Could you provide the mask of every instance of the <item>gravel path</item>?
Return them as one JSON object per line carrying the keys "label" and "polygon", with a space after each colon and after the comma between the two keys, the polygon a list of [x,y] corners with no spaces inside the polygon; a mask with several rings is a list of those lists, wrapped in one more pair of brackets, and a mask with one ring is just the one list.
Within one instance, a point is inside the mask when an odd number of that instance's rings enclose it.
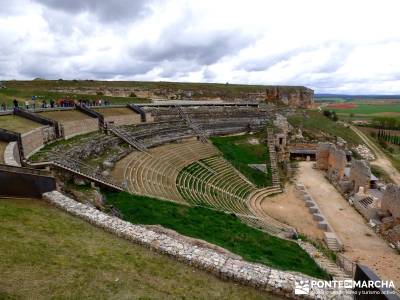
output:
{"label": "gravel path", "polygon": [[323,171],[317,170],[312,168],[313,162],[301,162],[299,165],[299,176],[311,195],[314,199],[342,242],[345,250],[344,255],[352,260],[368,266],[378,274],[381,278],[394,281],[397,288],[400,287],[400,256],[381,238],[371,229],[363,218],[341,195],[328,181],[325,177]]}
{"label": "gravel path", "polygon": [[354,126],[350,126],[350,127],[365,143],[374,153],[376,156],[376,160],[370,163],[372,164],[380,167],[381,168],[388,174],[395,184],[400,185],[400,172],[394,167],[390,161],[379,147],[374,144],[364,133],[355,127]]}

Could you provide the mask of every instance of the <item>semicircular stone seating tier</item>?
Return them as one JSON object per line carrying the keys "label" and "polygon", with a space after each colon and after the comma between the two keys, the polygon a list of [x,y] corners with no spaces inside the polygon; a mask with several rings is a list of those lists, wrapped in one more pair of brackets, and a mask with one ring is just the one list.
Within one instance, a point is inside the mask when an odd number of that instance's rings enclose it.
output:
{"label": "semicircular stone seating tier", "polygon": [[124,171],[126,186],[129,192],[190,205],[204,206],[229,213],[233,213],[246,223],[250,225],[264,230],[272,234],[286,237],[293,235],[293,229],[268,216],[261,208],[260,204],[262,200],[270,194],[280,192],[279,188],[270,188],[258,189],[221,156],[217,149],[210,143],[204,143],[194,140],[179,143],[167,144],[151,149],[145,152],[136,151],[131,154]]}

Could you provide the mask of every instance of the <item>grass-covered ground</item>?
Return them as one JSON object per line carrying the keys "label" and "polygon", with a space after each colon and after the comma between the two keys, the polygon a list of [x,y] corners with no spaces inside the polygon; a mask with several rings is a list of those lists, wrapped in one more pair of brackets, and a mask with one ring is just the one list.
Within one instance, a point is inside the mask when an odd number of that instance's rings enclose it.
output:
{"label": "grass-covered ground", "polygon": [[[376,146],[380,148],[386,155],[386,157],[390,160],[392,164],[396,169],[400,171],[400,146],[389,143],[378,139],[377,135],[378,129],[366,127],[360,127],[356,127],[364,132]],[[381,177],[388,182],[391,181],[388,175],[384,173],[384,171],[379,169],[379,167],[377,167],[374,174],[378,177]]]}
{"label": "grass-covered ground", "polygon": [[400,102],[396,103],[381,101],[383,103],[368,103],[352,102],[355,104],[355,108],[339,109],[331,109],[333,110],[340,113],[349,113],[366,115],[371,114],[392,113],[400,113]]}
{"label": "grass-covered ground", "polygon": [[80,120],[91,119],[91,117],[79,111],[74,109],[75,110],[64,110],[54,111],[40,112],[38,114],[46,118],[52,119],[59,122],[79,121]]}
{"label": "grass-covered ground", "polygon": [[323,138],[325,140],[329,139],[334,140],[338,137],[345,139],[350,145],[355,145],[362,144],[361,138],[350,129],[337,122],[335,122],[330,119],[326,117],[321,113],[317,111],[307,111],[305,112],[299,112],[295,114],[288,117],[289,123],[295,128],[299,128],[303,130],[303,135],[307,136],[312,139],[319,139]]}
{"label": "grass-covered ground", "polygon": [[242,256],[245,260],[259,263],[285,270],[297,271],[312,276],[324,278],[325,274],[315,263],[296,243],[274,237],[261,231],[248,226],[240,221],[237,217],[202,207],[191,207],[142,196],[131,195],[127,193],[107,192],[107,203],[112,205],[122,213],[124,219],[132,223],[145,224],[158,224],[176,231],[184,235],[201,239],[220,246]]}
{"label": "grass-covered ground", "polygon": [[124,115],[133,115],[137,114],[130,109],[126,107],[121,107],[117,108],[91,108],[106,117],[109,116],[114,116],[119,115],[117,116]]}
{"label": "grass-covered ground", "polygon": [[114,236],[79,219],[66,214],[42,201],[34,200],[0,199],[0,299],[279,299],[251,288],[220,280],[209,274],[175,261],[167,256],[160,255],[140,246]]}
{"label": "grass-covered ground", "polygon": [[142,98],[132,97],[118,97],[99,95],[90,95],[74,93],[69,93],[53,92],[46,90],[56,87],[54,86],[48,86],[22,85],[18,85],[11,88],[0,89],[0,104],[4,102],[10,107],[12,107],[12,102],[14,98],[19,102],[20,106],[24,106],[27,99],[32,106],[33,102],[31,100],[32,96],[37,96],[36,106],[39,107],[44,99],[48,105],[51,99],[55,100],[62,99],[79,99],[91,101],[100,99],[104,100],[108,100],[110,104],[114,104],[143,103],[151,102],[151,100]]}
{"label": "grass-covered ground", "polygon": [[[75,80],[45,80],[17,81],[14,80],[10,81],[3,81],[7,88],[0,90],[0,102],[5,101],[10,104],[14,96],[19,100],[23,101],[27,99],[31,99],[31,95],[40,96],[40,100],[44,99],[48,101],[51,99],[56,99],[65,97],[86,99],[88,100],[103,99],[107,99],[113,104],[133,103],[150,102],[150,99],[131,97],[114,97],[99,95],[90,95],[53,92],[54,90],[73,89],[90,89],[100,91],[104,88],[137,88],[143,91],[162,90],[168,90],[181,91],[184,97],[184,91],[191,91],[193,98],[205,96],[213,96],[217,95],[224,97],[235,99],[250,93],[264,92],[269,88],[275,88],[275,86],[257,85],[229,84],[210,83],[172,82],[113,81]],[[290,93],[302,87],[296,86],[280,86],[281,92]]]}
{"label": "grass-covered ground", "polygon": [[44,126],[44,125],[16,115],[4,115],[0,116],[0,128],[13,131],[15,132],[22,133],[28,132],[34,129],[39,127]]}
{"label": "grass-covered ground", "polygon": [[[219,137],[211,137],[210,139],[215,146],[223,153],[224,158],[228,160],[229,162],[252,182],[259,187],[263,187],[272,185],[272,179],[269,167],[269,154],[267,145],[261,141],[266,140],[266,133],[260,132],[261,133]],[[258,170],[256,170],[248,166],[248,164],[267,164],[268,170],[267,174]],[[250,144],[249,139],[259,139],[259,144]]]}

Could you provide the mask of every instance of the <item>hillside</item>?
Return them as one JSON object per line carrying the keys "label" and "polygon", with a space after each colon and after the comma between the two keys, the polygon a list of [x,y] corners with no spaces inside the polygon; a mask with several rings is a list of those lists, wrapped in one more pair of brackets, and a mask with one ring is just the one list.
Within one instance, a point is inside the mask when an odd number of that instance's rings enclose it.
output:
{"label": "hillside", "polygon": [[290,103],[296,106],[306,107],[313,102],[313,90],[300,86],[245,85],[241,84],[199,83],[159,82],[123,81],[64,80],[34,80],[32,81],[4,81],[5,88],[0,89],[0,101],[7,100],[8,97],[16,97],[20,99],[30,99],[32,95],[40,96],[45,99],[70,96],[73,98],[87,98],[91,100],[99,96],[109,99],[114,103],[118,103],[123,102],[123,98],[131,98],[129,102],[142,102],[148,99],[169,99],[210,100],[214,99],[230,101],[239,99],[257,101],[269,101],[284,104]]}

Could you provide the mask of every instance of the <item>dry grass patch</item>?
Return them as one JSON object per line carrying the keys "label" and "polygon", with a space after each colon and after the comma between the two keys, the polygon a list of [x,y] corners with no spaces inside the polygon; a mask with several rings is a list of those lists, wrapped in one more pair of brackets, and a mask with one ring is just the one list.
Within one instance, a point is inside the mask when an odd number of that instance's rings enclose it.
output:
{"label": "dry grass patch", "polygon": [[166,256],[160,255],[140,246],[114,236],[79,219],[66,214],[44,202],[35,200],[0,199],[0,299],[174,299],[279,299],[251,288],[220,280],[209,274],[178,262]]}
{"label": "dry grass patch", "polygon": [[125,107],[121,107],[119,108],[93,108],[93,110],[98,112],[104,116],[106,117],[109,116],[128,115],[136,114],[130,109]]}
{"label": "dry grass patch", "polygon": [[79,111],[75,110],[65,110],[63,111],[59,111],[41,112],[37,114],[41,115],[47,118],[52,119],[56,121],[63,122],[73,121],[86,119],[90,119],[91,117]]}
{"label": "dry grass patch", "polygon": [[20,133],[25,133],[30,131],[36,128],[43,126],[42,124],[24,118],[19,116],[13,115],[3,115],[5,116],[0,116],[0,128]]}

